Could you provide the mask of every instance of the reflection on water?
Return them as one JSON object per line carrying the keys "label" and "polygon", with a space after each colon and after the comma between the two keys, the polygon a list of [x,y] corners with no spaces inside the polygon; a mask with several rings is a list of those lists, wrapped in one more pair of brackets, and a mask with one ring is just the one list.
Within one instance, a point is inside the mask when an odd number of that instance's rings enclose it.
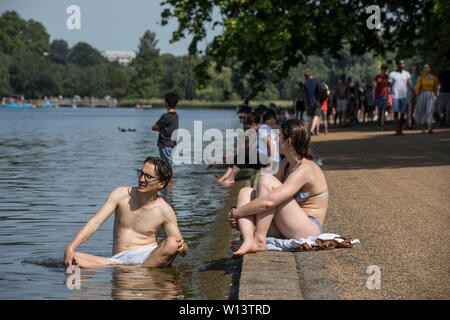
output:
{"label": "reflection on water", "polygon": [[[154,269],[131,266],[114,266],[96,270],[94,269],[84,270],[81,275],[81,289],[75,289],[70,291],[69,299],[92,299],[111,298],[119,300],[166,300],[183,299],[182,280],[182,275],[178,273],[175,268],[168,268]],[[103,282],[100,277],[102,273],[107,273],[111,274],[111,280]]]}
{"label": "reflection on water", "polygon": [[[0,299],[189,299],[224,298],[216,286],[230,280],[223,277],[228,271],[203,268],[208,261],[226,258],[226,249],[229,233],[222,234],[224,227],[222,210],[230,190],[214,183],[214,175],[219,169],[206,170],[206,165],[187,165],[174,167],[175,178],[172,192],[161,193],[176,211],[180,229],[190,249],[188,257],[178,257],[171,268],[157,270],[133,267],[107,267],[95,270],[81,270],[82,284],[80,290],[69,290],[65,284],[67,277],[62,261],[65,249],[80,229],[101,206],[110,192],[117,186],[136,185],[135,170],[148,155],[159,155],[156,147],[157,133],[150,129],[164,111],[160,109],[145,110],[103,109],[62,109],[0,110]],[[193,120],[203,120],[203,130],[210,128],[234,128],[240,125],[233,111],[178,110],[180,127],[193,130]],[[113,217],[110,217],[92,237],[80,247],[79,251],[105,257],[112,256]],[[137,129],[135,132],[120,132],[117,127]]]}

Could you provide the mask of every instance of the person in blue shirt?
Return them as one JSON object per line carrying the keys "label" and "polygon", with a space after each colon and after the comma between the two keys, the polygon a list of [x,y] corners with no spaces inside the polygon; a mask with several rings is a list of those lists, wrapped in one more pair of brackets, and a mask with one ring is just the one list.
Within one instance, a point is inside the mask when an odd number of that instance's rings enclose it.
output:
{"label": "person in blue shirt", "polygon": [[316,99],[315,95],[315,91],[318,84],[324,82],[324,79],[318,78],[313,78],[311,73],[308,69],[304,74],[305,80],[304,86],[306,93],[306,97],[307,109],[306,107],[308,118],[308,124],[311,131],[311,134],[315,134],[312,129],[316,127],[317,121],[320,121],[321,111],[321,103]]}

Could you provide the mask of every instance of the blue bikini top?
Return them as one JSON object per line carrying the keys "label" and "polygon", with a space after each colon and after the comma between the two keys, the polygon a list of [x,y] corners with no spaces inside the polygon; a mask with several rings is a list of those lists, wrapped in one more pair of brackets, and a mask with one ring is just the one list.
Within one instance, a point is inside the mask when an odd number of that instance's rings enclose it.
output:
{"label": "blue bikini top", "polygon": [[[304,202],[309,199],[322,195],[328,192],[328,188],[324,191],[317,194],[311,196],[308,194],[302,191],[301,187],[294,196],[294,199],[298,202]],[[287,176],[286,175],[289,164],[288,162],[285,168],[283,181],[284,183],[287,178]],[[300,159],[294,168],[294,171],[301,163],[302,159]]]}

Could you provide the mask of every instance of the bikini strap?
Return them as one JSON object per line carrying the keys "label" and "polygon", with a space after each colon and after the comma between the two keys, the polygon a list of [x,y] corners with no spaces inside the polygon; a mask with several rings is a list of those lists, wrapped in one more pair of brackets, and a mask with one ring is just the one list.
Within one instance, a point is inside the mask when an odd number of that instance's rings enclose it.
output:
{"label": "bikini strap", "polygon": [[[289,162],[287,162],[287,163],[284,170],[284,179],[286,179],[286,175],[289,164]],[[302,159],[299,159],[297,163],[294,168],[294,170],[302,163]]]}

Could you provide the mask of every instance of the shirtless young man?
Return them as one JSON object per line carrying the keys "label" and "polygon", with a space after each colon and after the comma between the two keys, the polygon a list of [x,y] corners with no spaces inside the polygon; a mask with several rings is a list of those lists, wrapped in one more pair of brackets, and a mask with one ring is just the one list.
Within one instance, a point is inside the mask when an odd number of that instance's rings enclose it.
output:
{"label": "shirtless young man", "polygon": [[[138,170],[139,182],[138,187],[119,187],[112,191],[104,204],[99,210],[85,225],[79,232],[70,245],[66,248],[64,260],[66,266],[75,265],[86,268],[117,264],[128,264],[141,265],[145,267],[168,267],[179,253],[182,257],[187,254],[188,248],[184,242],[177,224],[176,216],[173,210],[157,193],[160,189],[165,188],[172,176],[172,167],[165,161],[159,158],[149,157],[144,162],[142,170]],[[74,251],[85,241],[111,216],[115,211],[115,217],[113,239],[113,258],[106,258]],[[165,240],[158,244],[157,237],[162,227],[168,236]]]}

